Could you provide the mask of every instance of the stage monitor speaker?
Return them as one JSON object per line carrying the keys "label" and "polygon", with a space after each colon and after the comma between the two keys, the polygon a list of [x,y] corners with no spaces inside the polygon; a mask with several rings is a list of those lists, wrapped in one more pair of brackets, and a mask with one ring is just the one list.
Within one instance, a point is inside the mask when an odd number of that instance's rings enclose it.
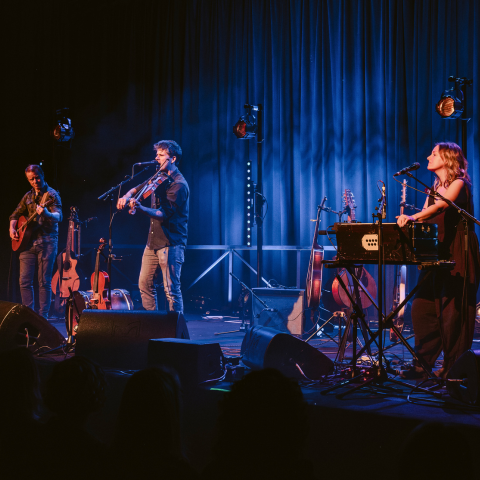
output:
{"label": "stage monitor speaker", "polygon": [[274,368],[278,370],[288,377],[305,380],[305,377],[314,380],[318,380],[332,372],[334,367],[333,361],[309,344],[288,334],[280,332],[272,328],[257,326],[247,330],[241,348],[242,362],[253,369]]}
{"label": "stage monitor speaker", "polygon": [[268,309],[254,296],[252,296],[252,326],[261,325],[273,328],[282,332],[300,335],[304,333],[304,290],[298,289],[262,288],[254,288],[253,292],[267,305]]}
{"label": "stage monitor speaker", "polygon": [[197,385],[204,382],[221,379],[224,373],[224,368],[223,355],[219,343],[205,343],[200,341],[196,341],[177,339],[153,339],[149,341],[148,350],[148,363],[152,366],[163,366],[172,368],[177,372],[183,385]]}
{"label": "stage monitor speaker", "polygon": [[[451,397],[472,405],[480,405],[480,350],[469,350],[461,355],[449,371],[447,375],[447,390]],[[452,381],[454,380],[462,380],[460,381]]]}
{"label": "stage monitor speaker", "polygon": [[41,349],[40,352],[51,348],[55,348],[61,345],[65,340],[58,330],[45,319],[28,307],[20,304],[4,301],[0,301],[0,351],[5,351],[14,349],[21,346],[28,347],[30,351],[35,352]]}
{"label": "stage monitor speaker", "polygon": [[163,338],[177,338],[190,339],[184,316],[175,312],[112,310],[105,310],[85,309],[80,317],[76,339],[76,354],[85,356],[104,367],[127,369],[142,369],[148,365],[148,343],[150,339]]}

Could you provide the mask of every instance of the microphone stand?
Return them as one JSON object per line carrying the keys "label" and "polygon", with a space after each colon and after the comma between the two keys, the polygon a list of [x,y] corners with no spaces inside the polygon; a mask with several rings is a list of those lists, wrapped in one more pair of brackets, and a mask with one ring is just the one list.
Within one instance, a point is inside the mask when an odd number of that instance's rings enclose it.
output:
{"label": "microphone stand", "polygon": [[130,176],[127,175],[119,184],[109,189],[109,190],[98,197],[98,200],[110,200],[109,221],[109,236],[108,245],[109,253],[107,259],[107,273],[110,280],[108,288],[108,299],[111,303],[111,284],[112,286],[111,277],[111,268],[112,260],[115,259],[115,255],[113,253],[112,232],[112,228],[113,218],[115,214],[113,211],[113,206],[115,199],[114,193],[118,189],[120,191],[121,186],[130,181],[135,177],[142,173],[150,167],[144,168],[135,174],[134,173],[134,169],[136,164],[134,164],[132,168],[132,175]]}
{"label": "microphone stand", "polygon": [[339,223],[341,223],[342,216],[346,213],[346,210],[340,211],[334,211],[332,208],[328,207],[319,206],[320,209],[328,213],[333,213],[339,216]]}
{"label": "microphone stand", "polygon": [[[260,313],[256,315],[256,318],[259,318],[261,313],[266,310],[269,311],[278,311],[275,309],[271,309],[260,297],[255,294],[255,292],[246,285],[237,277],[230,271],[230,275],[245,289],[248,290],[253,297],[254,297],[263,305],[264,309]],[[242,313],[242,323],[239,330],[224,332],[218,332],[214,335],[220,335],[232,333],[245,332],[246,330],[245,321],[245,317]],[[253,315],[253,308],[252,310],[252,317]],[[253,301],[252,304],[253,306]],[[250,325],[251,327],[251,322]]]}
{"label": "microphone stand", "polygon": [[407,172],[406,175],[414,179],[428,190],[430,196],[438,198],[442,200],[450,206],[454,208],[461,215],[463,219],[472,221],[476,224],[480,226],[480,222],[473,216],[467,212],[463,209],[459,207],[452,201],[446,198],[438,192],[433,190],[428,186],[409,172]]}

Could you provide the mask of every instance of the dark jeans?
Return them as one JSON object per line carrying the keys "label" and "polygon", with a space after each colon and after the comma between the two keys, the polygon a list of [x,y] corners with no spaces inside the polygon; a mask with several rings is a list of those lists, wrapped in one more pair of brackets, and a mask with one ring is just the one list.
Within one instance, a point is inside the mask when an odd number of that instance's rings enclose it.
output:
{"label": "dark jeans", "polygon": [[36,267],[38,262],[39,304],[39,314],[45,318],[48,318],[51,301],[52,292],[51,285],[53,269],[57,253],[57,248],[58,242],[51,242],[34,244],[28,249],[20,253],[19,257],[20,263],[20,288],[22,300],[22,304],[33,309],[34,309],[34,296],[33,281]]}
{"label": "dark jeans", "polygon": [[147,310],[155,310],[158,308],[157,303],[157,295],[154,286],[154,281],[158,268],[162,270],[164,288],[170,311],[183,312],[183,302],[180,279],[182,264],[183,266],[185,247],[182,245],[176,245],[154,250],[145,248],[142,260],[142,265],[139,280],[139,287],[141,295],[143,307]]}

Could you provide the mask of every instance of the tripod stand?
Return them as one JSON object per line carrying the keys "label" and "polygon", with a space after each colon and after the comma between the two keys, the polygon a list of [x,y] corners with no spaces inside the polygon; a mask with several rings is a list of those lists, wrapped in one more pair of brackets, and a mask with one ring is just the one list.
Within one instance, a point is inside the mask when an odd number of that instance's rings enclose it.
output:
{"label": "tripod stand", "polygon": [[[378,360],[372,367],[373,377],[365,381],[361,378],[364,375],[359,375],[330,387],[322,392],[324,394],[353,382],[362,381],[360,384],[343,393],[336,395],[339,399],[365,386],[373,385],[377,387],[393,391],[397,390],[385,385],[386,381],[404,386],[404,383],[394,379],[389,378],[383,364],[384,354],[383,343],[383,330],[386,328],[392,328],[400,340],[409,350],[413,357],[425,371],[428,377],[432,378],[436,378],[429,370],[421,358],[417,357],[414,351],[402,335],[400,331],[394,326],[392,321],[398,312],[416,292],[423,282],[419,283],[415,288],[393,312],[389,314],[386,319],[383,313],[383,258],[383,244],[382,207],[380,210],[374,217],[378,219],[377,223],[378,249],[379,253],[378,264],[378,295],[379,301],[377,305],[355,276],[351,275],[355,282],[364,292],[378,311],[378,331],[374,334],[368,332],[370,336],[365,345],[358,353],[354,349],[354,357],[352,362],[355,366],[357,359],[361,356],[364,351],[368,349],[372,342],[376,343],[378,347]],[[448,262],[440,265],[436,262],[430,262],[429,266],[437,266],[442,268],[446,266]],[[341,286],[352,301],[351,294],[341,281]],[[427,272],[423,280],[424,282],[431,272]],[[329,262],[332,266],[336,263],[337,265],[341,262]],[[429,390],[424,390],[429,393],[434,393]]]}
{"label": "tripod stand", "polygon": [[[264,310],[271,311],[277,311],[274,309],[270,309],[267,304],[246,285],[237,277],[232,273],[230,271],[230,275],[246,290],[250,293],[252,297],[254,297],[264,306]],[[242,322],[240,326],[239,330],[230,331],[226,332],[216,332],[215,335],[220,335],[234,333],[245,332],[247,328],[245,321],[245,316],[246,315],[242,314]],[[261,316],[258,313],[257,317]],[[251,327],[251,321],[250,324]],[[253,311],[252,314],[253,316]]]}
{"label": "tripod stand", "polygon": [[73,309],[75,309],[77,314],[76,316],[77,322],[81,312],[79,312],[74,297],[74,293],[70,287],[68,287],[70,294],[66,301],[65,316],[65,321],[67,337],[65,342],[60,345],[59,346],[38,354],[38,356],[42,356],[59,350],[63,350],[66,355],[75,348],[75,343],[73,337],[73,328],[74,318]]}

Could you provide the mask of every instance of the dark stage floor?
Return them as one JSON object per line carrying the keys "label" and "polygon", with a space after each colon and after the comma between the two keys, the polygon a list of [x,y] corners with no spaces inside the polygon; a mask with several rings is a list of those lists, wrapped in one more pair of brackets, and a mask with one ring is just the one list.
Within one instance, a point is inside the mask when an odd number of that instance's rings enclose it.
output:
{"label": "dark stage floor", "polygon": [[[369,455],[377,451],[383,452],[377,468],[391,468],[391,462],[409,432],[422,421],[437,421],[464,425],[472,429],[471,441],[472,448],[479,449],[480,408],[476,409],[451,398],[445,388],[438,389],[436,397],[430,394],[420,394],[414,390],[419,381],[402,381],[402,385],[386,384],[396,389],[391,391],[381,389],[363,388],[343,398],[337,398],[336,394],[347,391],[345,387],[325,395],[320,394],[327,386],[341,380],[339,376],[326,383],[302,382],[302,390],[310,408],[311,434],[307,455],[318,464],[319,471],[332,474],[332,465],[341,461],[346,455],[361,462]],[[223,381],[196,390],[194,394],[189,393],[185,399],[185,437],[190,457],[195,467],[202,468],[209,459],[210,443],[213,437],[218,403],[224,393],[231,386],[230,382]],[[240,332],[231,332],[239,329],[241,322],[237,319],[225,317],[202,317],[198,315],[186,314],[187,324],[191,339],[209,343],[218,341],[226,357],[238,357],[244,334]],[[104,442],[110,442],[119,401],[125,383],[131,372],[107,371],[109,378],[109,398],[106,407],[91,420],[90,429]],[[337,344],[326,336],[314,338],[310,343],[327,356],[334,359],[338,349]],[[387,357],[395,362],[409,362],[411,357],[407,349],[401,344],[387,350]],[[57,355],[38,359],[45,376],[53,362],[61,360],[64,356]],[[324,463],[323,451],[330,445],[338,446],[333,455],[329,447],[328,454],[332,462]],[[61,333],[65,335],[65,325],[60,321],[51,321]],[[346,350],[347,358],[351,353],[351,345]],[[344,478],[336,474],[332,478]],[[337,329],[332,335],[338,335]],[[244,408],[256,408],[252,405]],[[390,344],[387,338],[386,347]]]}

